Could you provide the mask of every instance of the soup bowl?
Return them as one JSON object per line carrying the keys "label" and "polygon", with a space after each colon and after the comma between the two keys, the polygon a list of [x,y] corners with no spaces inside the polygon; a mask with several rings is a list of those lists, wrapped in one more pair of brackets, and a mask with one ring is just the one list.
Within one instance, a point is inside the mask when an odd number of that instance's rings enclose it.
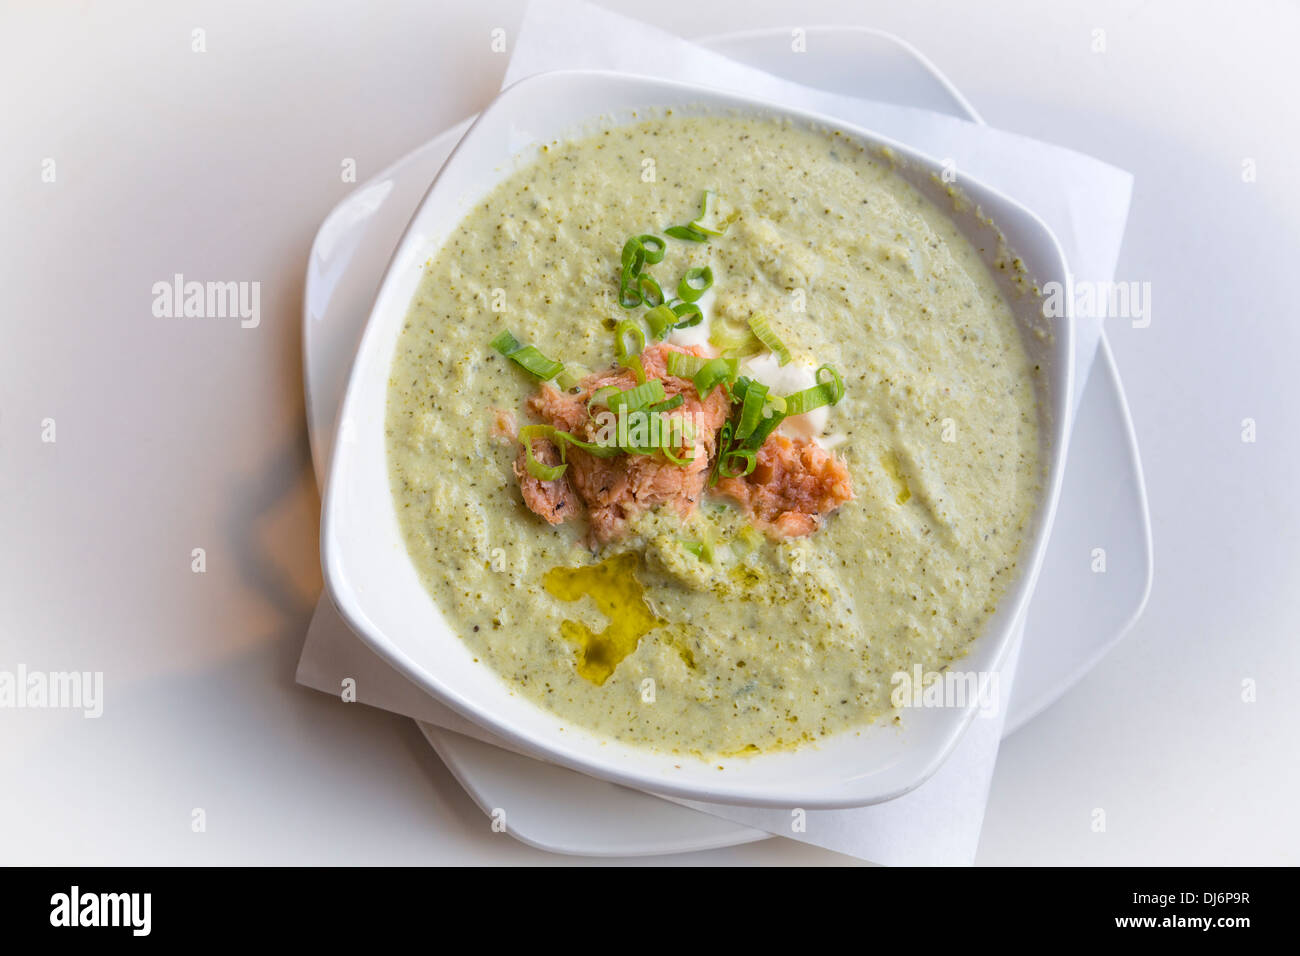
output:
{"label": "soup bowl", "polygon": [[888,800],[916,787],[935,772],[988,702],[971,693],[961,705],[906,708],[901,723],[886,719],[788,751],[706,760],[629,745],[586,730],[527,700],[474,655],[444,618],[407,554],[390,487],[385,424],[390,372],[400,333],[426,264],[467,215],[502,179],[537,156],[540,145],[585,135],[669,108],[677,115],[738,114],[782,119],[839,133],[878,152],[904,178],[943,209],[977,248],[1020,259],[1022,271],[994,270],[1018,323],[1032,364],[1040,369],[1035,383],[1045,475],[1019,563],[1019,575],[958,666],[964,674],[999,675],[1022,629],[1024,613],[1039,571],[1059,495],[1069,423],[1074,329],[1072,314],[1047,319],[1032,285],[1067,281],[1067,266],[1057,240],[1038,217],[997,191],[964,177],[955,189],[941,162],[881,135],[824,117],[698,86],[609,72],[567,71],[532,76],[504,90],[470,128],[427,192],[394,253],[375,299],[349,378],[324,495],[321,541],[323,572],[331,598],[351,627],[370,647],[417,686],[524,753],[610,781],[664,795],[742,805],[814,809],[858,806]]}

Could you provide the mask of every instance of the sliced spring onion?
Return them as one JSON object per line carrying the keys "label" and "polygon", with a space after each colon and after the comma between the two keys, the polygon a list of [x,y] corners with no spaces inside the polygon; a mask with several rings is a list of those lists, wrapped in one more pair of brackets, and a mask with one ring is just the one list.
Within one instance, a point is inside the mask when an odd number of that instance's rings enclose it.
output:
{"label": "sliced spring onion", "polygon": [[644,303],[653,307],[663,303],[664,296],[660,287],[655,280],[642,272],[644,266],[662,261],[666,248],[666,242],[650,233],[629,238],[624,245],[620,257],[619,305],[625,309],[633,309]]}
{"label": "sliced spring onion", "polygon": [[618,300],[619,304],[623,309],[628,310],[636,308],[642,304],[642,298],[638,288],[637,277],[625,272],[620,281]]}
{"label": "sliced spring onion", "polygon": [[637,446],[625,445],[617,449],[629,454],[651,456],[661,452],[667,461],[679,467],[684,467],[693,463],[696,458],[692,455],[679,456],[668,441],[662,440],[661,444],[657,445]]}
{"label": "sliced spring onion", "polygon": [[519,429],[518,437],[525,450],[526,468],[530,475],[542,481],[553,481],[562,476],[567,468],[567,463],[549,466],[537,459],[532,444],[535,439],[540,438],[552,439],[556,431],[553,426],[543,425],[528,425]]}
{"label": "sliced spring onion", "polygon": [[588,400],[587,407],[589,417],[594,417],[594,408],[603,405],[608,407],[608,402],[611,396],[619,393],[620,389],[616,386],[604,386],[594,391]]}
{"label": "sliced spring onion", "polygon": [[734,381],[738,372],[738,361],[733,358],[714,358],[705,362],[692,378],[700,398],[706,397],[713,388],[720,384]]}
{"label": "sliced spring onion", "polygon": [[781,340],[772,329],[768,317],[760,313],[749,316],[748,323],[754,336],[771,351],[778,356],[778,366],[785,366],[791,359],[791,353]]}
{"label": "sliced spring onion", "polygon": [[741,413],[735,431],[735,438],[742,442],[752,434],[760,422],[769,390],[767,386],[757,382],[751,381],[746,386],[743,396]]}
{"label": "sliced spring onion", "polygon": [[551,437],[561,452],[562,458],[566,458],[566,445],[574,445],[597,457],[613,457],[621,451],[617,446],[606,446],[584,441],[577,438],[570,433],[556,429]]}
{"label": "sliced spring onion", "polygon": [[[616,335],[615,353],[617,358],[621,360],[629,355],[639,355],[644,349],[646,340],[645,333],[637,323],[629,318],[619,323],[615,329]],[[630,347],[628,341],[629,335],[635,344]]]}
{"label": "sliced spring onion", "polygon": [[690,225],[684,226],[675,226],[669,227],[664,230],[665,235],[679,240],[700,243],[707,242],[709,238],[708,234],[702,232]]}
{"label": "sliced spring onion", "polygon": [[506,357],[522,348],[522,344],[513,335],[509,330],[504,330],[490,341],[490,346]]}
{"label": "sliced spring onion", "polygon": [[786,398],[770,394],[768,387],[742,375],[731,386],[733,397],[742,403],[741,413],[735,427],[735,438],[739,448],[757,451],[788,414],[788,403]]}
{"label": "sliced spring onion", "polygon": [[693,379],[703,366],[706,360],[699,356],[687,352],[671,351],[667,355],[666,366],[668,374],[681,378]]}
{"label": "sliced spring onion", "polygon": [[735,323],[715,317],[710,327],[709,342],[723,354],[739,356],[751,354],[761,348],[762,344],[754,335],[748,325],[741,326]]}
{"label": "sliced spring onion", "polygon": [[[739,446],[755,451],[761,447],[769,436],[787,415],[787,402],[785,398],[770,394],[767,386],[742,376],[732,386],[733,397],[742,403],[741,415],[736,428],[736,438]],[[757,396],[762,396],[761,404]]]}
{"label": "sliced spring onion", "polygon": [[662,413],[667,412],[679,407],[684,404],[684,398],[681,394],[677,394],[660,403],[650,406],[647,410],[653,413]]}
{"label": "sliced spring onion", "polygon": [[646,250],[640,237],[634,237],[627,240],[622,250],[621,257],[621,270],[625,276],[634,276],[639,275],[643,266],[647,260]]}
{"label": "sliced spring onion", "polygon": [[703,319],[703,314],[699,306],[688,301],[671,306],[672,311],[677,318],[673,328],[678,329],[690,328],[699,324]]}
{"label": "sliced spring onion", "polygon": [[743,401],[750,385],[755,384],[755,380],[746,376],[739,376],[732,385],[733,393],[737,401]]}
{"label": "sliced spring onion", "polygon": [[703,314],[699,307],[692,303],[678,303],[673,305],[659,305],[647,312],[645,317],[654,337],[661,339],[674,330],[688,328],[698,325],[703,319]]}
{"label": "sliced spring onion", "polygon": [[688,225],[674,226],[664,230],[665,234],[673,238],[694,242],[707,242],[711,237],[724,234],[735,215],[733,209],[712,190],[705,190],[702,194],[699,214]]}
{"label": "sliced spring onion", "polygon": [[682,547],[697,558],[707,563],[712,563],[714,559],[713,549],[707,541],[682,541]]}
{"label": "sliced spring onion", "polygon": [[577,363],[566,363],[556,377],[556,383],[561,389],[566,390],[576,387],[581,379],[585,378],[591,374],[591,370]]}
{"label": "sliced spring onion", "polygon": [[643,409],[647,406],[665,400],[665,394],[663,384],[660,379],[650,379],[630,389],[619,392],[608,397],[606,403],[608,408],[615,413],[622,411],[630,412]]}
{"label": "sliced spring onion", "polygon": [[642,273],[637,278],[637,288],[643,304],[651,308],[661,306],[665,301],[665,297],[660,286],[654,278],[646,273]]}
{"label": "sliced spring onion", "polygon": [[630,354],[618,360],[620,365],[632,371],[636,382],[641,385],[646,382],[646,375],[642,359],[640,354]]}
{"label": "sliced spring onion", "polygon": [[[753,472],[756,465],[756,452],[752,449],[744,448],[730,450],[721,456],[718,472],[722,478],[737,478],[746,476]],[[744,463],[742,468],[733,467],[731,463],[738,460]]]}
{"label": "sliced spring onion", "polygon": [[645,319],[652,335],[657,339],[661,339],[676,326],[677,317],[672,308],[664,304],[659,304],[645,313]]}
{"label": "sliced spring onion", "polygon": [[725,202],[712,190],[705,190],[702,196],[700,214],[690,225],[697,231],[712,236],[724,234],[730,224],[730,210]]}
{"label": "sliced spring onion", "polygon": [[620,256],[621,270],[619,290],[619,305],[625,309],[634,309],[642,304],[639,278],[647,257],[646,250],[640,237],[632,237],[626,241]]}
{"label": "sliced spring onion", "polygon": [[687,303],[694,303],[712,286],[713,278],[711,268],[706,266],[688,269],[679,282],[677,289],[678,297]]}
{"label": "sliced spring onion", "polygon": [[653,265],[662,261],[666,251],[666,243],[660,237],[650,234],[644,234],[635,238],[641,245],[644,256],[644,264]]}
{"label": "sliced spring onion", "polygon": [[548,380],[556,376],[564,367],[562,363],[544,356],[535,346],[521,344],[508,330],[504,330],[490,342],[490,346],[541,380]]}
{"label": "sliced spring onion", "polygon": [[[787,416],[799,415],[820,407],[837,404],[843,397],[845,390],[842,378],[834,368],[828,365],[823,365],[816,370],[816,377],[818,384],[785,397]],[[823,380],[823,372],[829,376],[829,380]]]}
{"label": "sliced spring onion", "polygon": [[[745,440],[744,447],[752,451],[756,451],[761,448],[771,434],[780,424],[786,415],[780,412],[774,411],[771,415],[761,418],[754,430]],[[768,396],[770,400],[774,396]]]}
{"label": "sliced spring onion", "polygon": [[[605,446],[581,440],[570,433],[545,424],[535,424],[525,426],[519,429],[518,438],[525,449],[526,457],[526,468],[530,474],[542,481],[551,481],[560,477],[567,468],[567,446],[575,446],[597,457],[611,457],[616,455],[622,450],[615,446]],[[540,438],[551,441],[559,450],[562,461],[561,465],[549,466],[537,459],[532,446],[532,442]]]}
{"label": "sliced spring onion", "polygon": [[725,421],[719,432],[717,440],[717,454],[712,467],[709,482],[710,487],[714,486],[719,478],[720,468],[723,460],[730,448],[733,431],[733,427],[730,421]]}
{"label": "sliced spring onion", "polygon": [[681,457],[677,456],[669,446],[666,444],[659,449],[668,461],[677,466],[683,467],[694,462],[694,456]]}

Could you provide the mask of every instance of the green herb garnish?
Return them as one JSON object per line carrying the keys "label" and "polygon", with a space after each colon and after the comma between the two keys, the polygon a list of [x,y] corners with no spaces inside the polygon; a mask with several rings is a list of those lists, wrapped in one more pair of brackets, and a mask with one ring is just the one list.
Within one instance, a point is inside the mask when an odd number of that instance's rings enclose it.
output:
{"label": "green herb garnish", "polygon": [[504,330],[490,342],[491,347],[541,380],[549,380],[561,372],[564,367],[561,362],[548,358],[532,345],[524,345],[517,340],[510,331]]}
{"label": "green herb garnish", "polygon": [[748,324],[754,336],[771,351],[777,355],[779,366],[785,366],[791,359],[791,354],[788,349],[772,329],[766,315],[760,314],[752,314],[748,320]]}
{"label": "green herb garnish", "polygon": [[679,282],[677,289],[678,297],[686,303],[694,303],[712,286],[713,278],[711,267],[690,268]]}

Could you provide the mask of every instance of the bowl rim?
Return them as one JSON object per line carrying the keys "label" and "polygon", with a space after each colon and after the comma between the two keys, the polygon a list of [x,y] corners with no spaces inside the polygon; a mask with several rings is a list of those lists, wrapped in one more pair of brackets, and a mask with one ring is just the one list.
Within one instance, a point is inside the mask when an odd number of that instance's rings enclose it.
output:
{"label": "bowl rim", "polygon": [[[661,777],[610,754],[607,760],[581,754],[551,732],[518,728],[459,694],[409,655],[368,617],[362,602],[341,571],[334,525],[341,498],[337,476],[346,464],[350,443],[339,439],[332,447],[321,515],[321,563],[327,594],[349,627],[388,664],[431,696],[524,753],[595,777],[649,792],[683,798],[762,807],[833,809],[887,802],[920,786],[944,764],[973,721],[978,707],[970,702],[950,724],[922,768],[906,783],[853,795],[829,796],[799,791],[775,794],[726,780],[707,785]],[[349,370],[338,419],[341,429],[363,386],[363,361],[379,332],[379,308],[418,237],[417,222],[447,172],[474,141],[476,130],[498,119],[523,89],[555,82],[629,83],[658,88],[675,102],[692,95],[722,101],[716,108],[774,116],[836,131],[875,148],[886,148],[904,162],[933,172],[942,169],[944,162],[883,134],[834,117],[719,88],[619,71],[582,69],[549,71],[530,75],[501,90],[471,124],[423,195],[386,265]],[[1056,407],[1040,410],[1041,446],[1050,459],[1032,524],[1032,537],[1021,544],[1021,571],[999,604],[1013,608],[997,635],[989,622],[977,638],[996,638],[987,669],[1000,673],[1018,640],[1046,550],[1059,499],[1072,416],[1075,328],[1072,304],[1066,298],[1065,313],[1053,323],[1052,334],[1065,339],[1060,368],[1047,373],[1058,386],[1047,393],[1061,398]],[[1040,233],[1043,246],[1067,276],[1068,262],[1053,231],[1038,215],[996,188],[963,173],[962,188],[980,192],[1026,220]],[[512,163],[538,144],[534,141],[495,162],[496,183],[519,167]],[[843,782],[870,777],[866,770]],[[588,121],[607,119],[602,113],[592,113]],[[600,736],[575,724],[574,731]],[[646,749],[647,760],[663,756]],[[760,761],[772,755],[759,754],[747,760]],[[649,108],[628,106],[623,113]]]}

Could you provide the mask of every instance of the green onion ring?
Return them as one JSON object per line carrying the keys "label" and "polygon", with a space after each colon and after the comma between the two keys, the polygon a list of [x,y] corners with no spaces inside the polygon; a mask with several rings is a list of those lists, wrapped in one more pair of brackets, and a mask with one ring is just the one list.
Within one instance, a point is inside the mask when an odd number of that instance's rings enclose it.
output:
{"label": "green onion ring", "polygon": [[623,309],[628,310],[636,308],[642,304],[642,298],[637,286],[635,275],[625,272],[620,281],[618,302]]}
{"label": "green onion ring", "polygon": [[[824,364],[818,368],[815,374],[818,382],[833,388],[831,400],[832,405],[837,404],[844,396],[846,389],[841,375],[830,364]],[[822,375],[823,371],[829,374],[831,381],[826,383],[822,383]]]}
{"label": "green onion ring", "polygon": [[504,330],[490,341],[489,345],[501,354],[506,357],[522,348],[522,344],[513,335],[509,330]]}
{"label": "green onion ring", "polygon": [[693,379],[703,366],[706,359],[688,352],[672,351],[667,355],[666,366],[667,374],[686,379]]}
{"label": "green onion ring", "polygon": [[673,329],[683,329],[693,327],[703,322],[703,314],[698,305],[688,302],[684,302],[671,307],[672,312],[678,318],[673,327]]}
{"label": "green onion ring", "polygon": [[664,401],[649,407],[648,411],[655,413],[662,413],[670,411],[683,405],[685,400],[683,396],[679,393]]}
{"label": "green onion ring", "polygon": [[551,439],[554,435],[556,430],[550,425],[528,425],[519,429],[518,437],[524,448],[526,457],[526,470],[534,477],[542,481],[554,481],[563,475],[567,468],[567,463],[553,466],[546,465],[537,459],[531,443],[537,438]]}
{"label": "green onion ring", "polygon": [[650,234],[645,234],[635,237],[642,246],[645,265],[655,265],[663,260],[666,250],[666,243],[660,237]]}
{"label": "green onion ring", "polygon": [[756,451],[761,448],[771,434],[786,416],[783,414],[777,413],[761,419],[758,425],[745,441],[744,446],[747,450]]}
{"label": "green onion ring", "polygon": [[646,381],[646,375],[640,354],[631,354],[619,359],[619,364],[633,372],[635,380],[639,384],[644,384]]}
{"label": "green onion ring", "polygon": [[669,227],[664,230],[664,234],[668,236],[679,240],[699,243],[708,242],[709,236],[690,225],[684,226],[675,226]]}
{"label": "green onion ring", "polygon": [[690,224],[691,228],[706,235],[715,236],[724,234],[730,224],[729,220],[722,216],[722,201],[714,190],[705,190],[702,195],[699,215]]}
{"label": "green onion ring", "polygon": [[735,439],[743,441],[751,435],[759,424],[769,390],[767,386],[757,382],[750,382],[746,387],[743,397],[741,414],[735,430]]}
{"label": "green onion ring", "polygon": [[[744,477],[753,472],[756,465],[756,454],[754,450],[746,448],[729,450],[723,457],[719,469],[720,476],[724,478],[737,478]],[[745,468],[740,471],[734,471],[727,465],[734,458],[739,458],[745,462]]]}
{"label": "green onion ring", "polygon": [[710,267],[689,268],[679,282],[677,289],[678,297],[689,304],[697,301],[713,284],[713,274]]}
{"label": "green onion ring", "polygon": [[652,335],[657,339],[661,339],[675,327],[677,317],[671,308],[665,304],[659,304],[645,313],[645,319]]}
{"label": "green onion ring", "polygon": [[735,380],[738,368],[738,360],[730,358],[715,358],[706,361],[692,378],[700,398],[705,398],[714,387],[724,382],[729,383]]}
{"label": "green onion ring", "polygon": [[718,435],[717,444],[717,455],[712,466],[708,486],[713,487],[718,480],[720,467],[723,459],[729,450],[733,430],[731,422],[727,421],[723,425]]}
{"label": "green onion ring", "polygon": [[522,345],[508,330],[504,330],[488,343],[497,351],[543,381],[553,378],[564,368],[563,363],[548,358],[532,345]]}
{"label": "green onion ring", "polygon": [[678,457],[666,444],[659,449],[668,461],[675,465],[682,467],[693,463],[695,459],[693,455],[689,457]]}
{"label": "green onion ring", "polygon": [[665,296],[656,280],[648,274],[642,273],[637,278],[638,290],[645,305],[652,308],[664,304]]}
{"label": "green onion ring", "polygon": [[[787,415],[792,416],[802,414],[820,407],[837,404],[843,397],[845,390],[842,378],[834,368],[828,365],[822,365],[815,373],[818,384],[785,397]],[[830,377],[829,381],[823,381],[823,373],[827,373]]]}
{"label": "green onion ring", "polygon": [[[615,330],[616,334],[616,343],[615,350],[617,358],[622,359],[630,355],[637,355],[643,351],[646,341],[645,333],[637,323],[629,318],[619,323]],[[626,340],[629,335],[635,340],[635,347],[630,349]]]}
{"label": "green onion ring", "polygon": [[762,343],[758,341],[747,324],[742,327],[727,321],[716,318],[710,327],[709,342],[722,353],[736,355],[747,354],[762,347]]}
{"label": "green onion ring", "polygon": [[608,399],[613,395],[619,393],[620,389],[616,386],[604,386],[595,390],[589,398],[587,402],[587,409],[589,417],[594,417],[594,407],[602,405],[608,407]]}
{"label": "green onion ring", "polygon": [[591,371],[584,366],[576,363],[567,363],[556,377],[556,383],[562,390],[568,390],[577,386],[582,379],[590,375]]}
{"label": "green onion ring", "polygon": [[634,237],[627,240],[622,250],[621,257],[621,269],[624,276],[634,276],[638,275],[647,259],[646,251],[640,238]]}
{"label": "green onion ring", "polygon": [[658,379],[648,379],[647,381],[625,391],[620,392],[609,397],[607,401],[607,408],[616,413],[623,411],[629,412],[643,409],[647,406],[665,400],[665,394],[662,381]]}
{"label": "green onion ring", "polygon": [[622,450],[615,446],[605,446],[580,440],[568,432],[556,429],[552,439],[560,449],[562,457],[568,458],[565,451],[565,445],[573,445],[597,457],[608,458],[616,455]]}
{"label": "green onion ring", "polygon": [[785,366],[791,359],[791,354],[789,350],[772,329],[768,317],[762,314],[752,314],[747,321],[754,336],[771,351],[778,356],[778,366]]}

